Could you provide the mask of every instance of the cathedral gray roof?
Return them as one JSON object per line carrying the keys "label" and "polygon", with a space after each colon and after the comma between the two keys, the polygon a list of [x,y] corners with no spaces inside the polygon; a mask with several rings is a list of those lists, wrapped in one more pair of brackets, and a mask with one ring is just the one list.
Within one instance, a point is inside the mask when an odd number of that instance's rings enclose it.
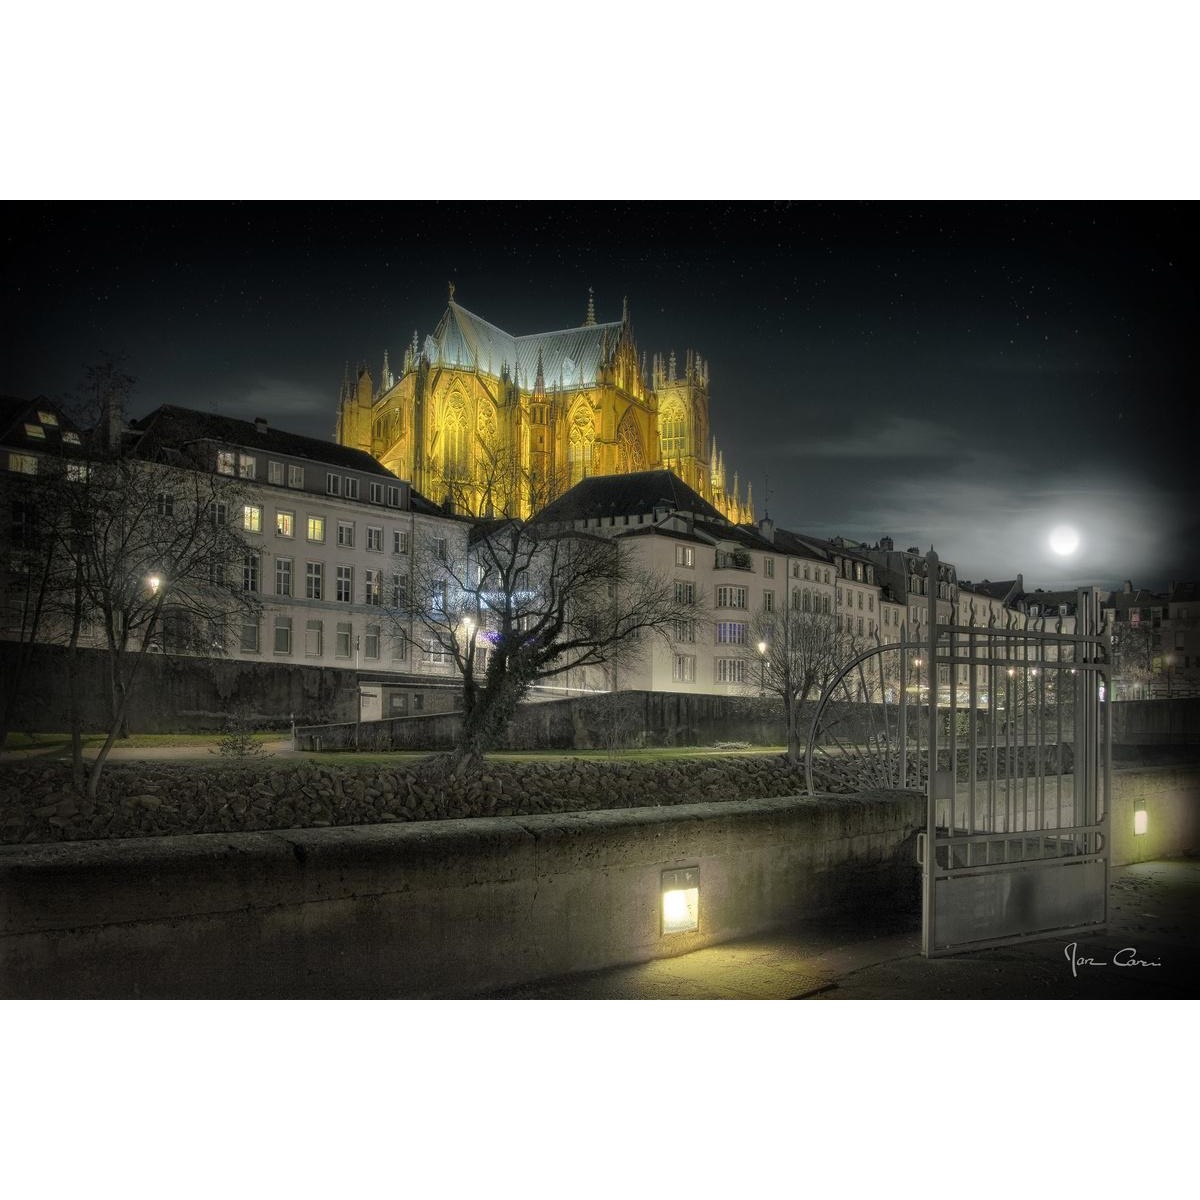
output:
{"label": "cathedral gray roof", "polygon": [[735,528],[710,504],[670,470],[657,469],[616,475],[590,477],[575,485],[541,511],[537,517],[537,521],[564,522],[653,513],[657,509],[688,513],[731,531]]}
{"label": "cathedral gray roof", "polygon": [[433,334],[426,338],[425,353],[431,364],[468,367],[498,376],[503,365],[516,375],[519,386],[528,390],[533,388],[539,369],[539,355],[546,388],[590,386],[596,382],[599,367],[616,344],[623,326],[621,322],[585,325],[561,331],[514,336],[451,301]]}

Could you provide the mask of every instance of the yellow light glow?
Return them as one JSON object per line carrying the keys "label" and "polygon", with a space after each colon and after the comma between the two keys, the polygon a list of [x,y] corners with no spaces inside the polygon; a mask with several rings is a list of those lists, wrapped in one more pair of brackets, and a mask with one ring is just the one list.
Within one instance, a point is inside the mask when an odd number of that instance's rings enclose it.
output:
{"label": "yellow light glow", "polygon": [[663,929],[664,934],[692,931],[698,929],[698,888],[667,890],[662,895]]}
{"label": "yellow light glow", "polygon": [[1148,816],[1146,810],[1136,810],[1134,816],[1134,831],[1135,835],[1143,835],[1147,833],[1148,825]]}
{"label": "yellow light glow", "polygon": [[153,593],[157,593],[161,585],[161,579],[157,576],[150,576],[147,581],[150,589]]}

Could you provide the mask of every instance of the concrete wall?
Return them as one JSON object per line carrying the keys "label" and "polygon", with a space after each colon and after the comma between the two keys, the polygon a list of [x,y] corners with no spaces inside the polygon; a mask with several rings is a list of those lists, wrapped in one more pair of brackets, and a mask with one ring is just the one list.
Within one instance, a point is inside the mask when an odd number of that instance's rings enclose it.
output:
{"label": "concrete wall", "polygon": [[1114,744],[1126,745],[1193,746],[1200,744],[1200,698],[1165,699],[1118,701],[1111,705]]}
{"label": "concrete wall", "polygon": [[[0,990],[7,997],[399,997],[468,995],[539,978],[668,956],[854,906],[889,910],[920,903],[914,837],[924,809],[921,797],[883,794],[835,801],[781,799],[560,815],[0,848]],[[673,867],[700,868],[700,932],[665,936],[660,931],[660,872]]]}
{"label": "concrete wall", "polygon": [[[1110,829],[1112,838],[1111,859],[1114,866],[1188,854],[1200,854],[1200,771],[1193,765],[1114,770]],[[1147,814],[1147,832],[1141,836],[1134,833],[1134,812],[1142,806]]]}

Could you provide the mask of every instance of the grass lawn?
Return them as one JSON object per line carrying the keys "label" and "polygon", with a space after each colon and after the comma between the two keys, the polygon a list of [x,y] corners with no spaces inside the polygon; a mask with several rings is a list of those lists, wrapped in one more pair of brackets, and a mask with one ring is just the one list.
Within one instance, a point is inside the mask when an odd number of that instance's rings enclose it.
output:
{"label": "grass lawn", "polygon": [[[786,749],[781,745],[772,747],[753,747],[742,750],[723,750],[701,747],[676,747],[624,750],[611,753],[603,750],[502,751],[490,753],[485,756],[488,761],[514,762],[550,762],[568,759],[578,759],[590,761],[655,762],[667,760],[713,757],[726,757],[730,755],[782,755]],[[431,751],[357,752],[356,751],[307,753],[302,756],[307,761],[330,763],[365,763],[394,764],[424,759],[437,752]]]}
{"label": "grass lawn", "polygon": [[[200,733],[131,734],[127,739],[119,739],[114,742],[114,748],[190,747],[215,744],[224,735],[215,733]],[[4,751],[32,750],[48,753],[58,750],[70,752],[70,735],[65,733],[47,733],[29,734],[10,732],[3,746]],[[83,748],[99,749],[107,738],[107,733],[87,733],[82,736]],[[291,735],[286,731],[253,734],[256,741],[271,742]]]}

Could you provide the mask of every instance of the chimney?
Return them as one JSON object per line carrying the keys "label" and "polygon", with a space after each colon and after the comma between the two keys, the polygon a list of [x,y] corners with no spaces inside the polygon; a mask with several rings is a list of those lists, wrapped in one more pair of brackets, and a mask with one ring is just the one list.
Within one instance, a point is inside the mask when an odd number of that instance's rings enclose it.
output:
{"label": "chimney", "polygon": [[889,536],[884,536],[880,538],[879,546],[880,550],[890,552],[894,550],[894,544],[893,539]]}
{"label": "chimney", "polygon": [[1122,593],[1128,594],[1133,592],[1132,580],[1126,580],[1123,582]]}
{"label": "chimney", "polygon": [[256,417],[254,422],[256,430],[259,434],[266,434],[268,430],[268,423],[263,417]]}
{"label": "chimney", "polygon": [[120,398],[108,392],[102,400],[101,415],[101,432],[102,446],[106,454],[115,455],[119,454],[124,423],[122,415]]}

